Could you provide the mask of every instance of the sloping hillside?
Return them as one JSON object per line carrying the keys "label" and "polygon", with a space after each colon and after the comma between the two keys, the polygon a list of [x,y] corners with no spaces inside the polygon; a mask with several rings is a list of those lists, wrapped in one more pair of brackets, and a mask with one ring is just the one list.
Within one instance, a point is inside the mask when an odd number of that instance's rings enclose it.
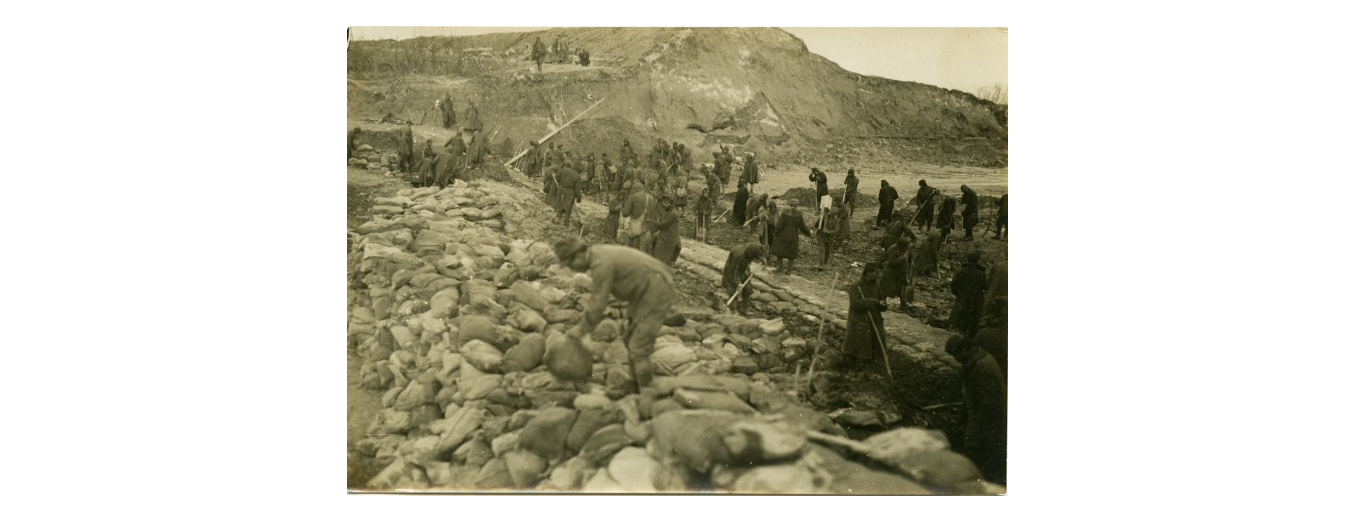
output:
{"label": "sloping hillside", "polygon": [[[963,92],[854,74],[809,51],[801,40],[780,29],[705,28],[571,28],[534,32],[350,43],[349,53],[349,114],[352,119],[381,117],[387,113],[417,122],[436,99],[450,93],[460,114],[471,101],[479,107],[486,125],[503,124],[502,134],[519,144],[544,134],[604,96],[608,101],[564,135],[569,147],[612,152],[624,136],[645,147],[658,138],[696,146],[703,160],[720,142],[759,152],[770,161],[807,161],[828,142],[884,136],[914,143],[910,149],[990,166],[1004,166],[1006,130],[1000,107]],[[538,74],[524,51],[538,36],[548,45],[563,37],[571,49],[588,49],[593,65],[549,64]],[[708,134],[687,128],[692,123],[708,129],[724,127]],[[983,152],[978,156],[964,153],[966,148]]]}

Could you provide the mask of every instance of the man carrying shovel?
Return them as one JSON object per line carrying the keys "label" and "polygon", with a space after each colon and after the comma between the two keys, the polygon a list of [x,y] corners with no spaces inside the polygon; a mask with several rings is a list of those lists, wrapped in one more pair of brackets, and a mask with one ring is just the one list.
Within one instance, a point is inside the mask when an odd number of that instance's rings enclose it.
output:
{"label": "man carrying shovel", "polygon": [[580,239],[572,238],[555,243],[554,249],[559,260],[576,272],[587,272],[592,280],[591,295],[580,323],[566,331],[571,341],[576,342],[584,335],[591,333],[603,318],[612,296],[628,303],[627,312],[628,324],[624,339],[629,355],[635,387],[622,390],[626,392],[637,392],[639,388],[649,386],[653,378],[653,364],[650,359],[658,333],[669,313],[676,291],[671,269],[655,258],[631,247],[605,244],[590,245]]}
{"label": "man carrying shovel", "polygon": [[721,285],[727,295],[733,311],[741,315],[745,315],[752,292],[752,288],[748,286],[751,275],[751,263],[762,258],[764,251],[761,245],[756,243],[746,243],[733,246],[725,263]]}

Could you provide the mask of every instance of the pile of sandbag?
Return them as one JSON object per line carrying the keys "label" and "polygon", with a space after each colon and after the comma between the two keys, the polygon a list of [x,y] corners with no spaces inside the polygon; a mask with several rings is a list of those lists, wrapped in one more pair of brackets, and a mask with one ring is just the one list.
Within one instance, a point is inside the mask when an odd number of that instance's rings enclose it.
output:
{"label": "pile of sandbag", "polygon": [[363,144],[358,146],[357,150],[348,161],[349,166],[365,168],[369,170],[397,170],[399,166],[399,155],[396,151],[374,149],[370,144]]}
{"label": "pile of sandbag", "polygon": [[349,261],[349,344],[361,361],[360,386],[381,394],[381,406],[357,449],[385,467],[367,486],[379,490],[533,490],[610,492],[705,491],[760,493],[976,493],[985,491],[968,461],[950,451],[939,432],[910,430],[884,432],[893,437],[857,446],[839,436],[845,433],[829,416],[795,401],[796,377],[785,368],[812,352],[806,340],[789,336],[780,320],[752,319],[734,315],[690,316],[677,327],[663,326],[652,357],[657,376],[651,389],[613,401],[606,391],[623,387],[632,379],[620,315],[615,308],[582,343],[591,372],[572,382],[554,377],[544,364],[568,340],[563,331],[579,321],[592,281],[559,265],[549,244],[506,235],[502,210],[516,204],[490,184],[476,181],[464,186],[402,190],[393,197],[377,199],[372,219],[353,230]]}

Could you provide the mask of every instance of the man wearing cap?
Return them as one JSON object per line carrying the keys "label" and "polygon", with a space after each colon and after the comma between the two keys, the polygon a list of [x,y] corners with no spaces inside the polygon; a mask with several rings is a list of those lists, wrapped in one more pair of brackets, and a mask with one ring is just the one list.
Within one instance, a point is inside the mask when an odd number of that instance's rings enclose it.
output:
{"label": "man wearing cap", "polygon": [[848,216],[853,217],[856,204],[856,199],[858,195],[859,178],[855,175],[854,169],[849,169],[845,181],[844,206],[848,207]]}
{"label": "man wearing cap", "polygon": [[581,323],[566,331],[570,337],[579,338],[593,331],[604,316],[612,296],[626,302],[628,323],[625,336],[625,342],[633,371],[633,378],[638,388],[650,385],[653,375],[653,365],[650,359],[655,339],[671,308],[676,290],[671,269],[653,257],[631,247],[604,244],[590,245],[577,238],[571,238],[554,244],[555,252],[560,261],[576,272],[587,272],[592,280],[592,288]]}
{"label": "man wearing cap", "polygon": [[965,240],[974,240],[972,232],[978,221],[979,200],[976,192],[965,185],[961,185],[961,189],[962,195],[961,200],[964,207],[962,212],[963,226],[965,230]]}
{"label": "man wearing cap", "polygon": [[674,202],[672,197],[662,197],[662,208],[654,224],[655,236],[654,256],[664,263],[670,266],[674,264],[680,253],[681,248],[680,239],[680,231],[678,214],[674,209]]}
{"label": "man wearing cap", "polygon": [[984,296],[987,285],[986,276],[980,264],[980,254],[975,251],[968,254],[962,267],[955,273],[950,286],[951,291],[956,299],[951,312],[949,320],[950,325],[968,337],[972,337],[977,331],[981,321]]}
{"label": "man wearing cap", "polygon": [[849,310],[844,352],[849,362],[860,364],[878,359],[884,353],[883,332],[876,329],[883,326],[882,312],[885,308],[885,299],[880,290],[879,278],[880,262],[869,262],[865,266],[858,282],[847,288],[849,300]]}

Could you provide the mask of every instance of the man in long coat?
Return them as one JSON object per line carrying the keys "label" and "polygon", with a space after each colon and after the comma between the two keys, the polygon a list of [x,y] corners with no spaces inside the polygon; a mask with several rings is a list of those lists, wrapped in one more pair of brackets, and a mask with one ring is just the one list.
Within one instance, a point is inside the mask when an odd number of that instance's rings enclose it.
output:
{"label": "man in long coat", "polygon": [[680,220],[674,208],[674,203],[671,197],[664,197],[662,201],[662,209],[654,223],[655,231],[655,237],[654,256],[669,266],[674,264],[681,251],[680,226]]}
{"label": "man in long coat", "polygon": [[879,209],[875,225],[875,227],[879,227],[892,220],[894,204],[899,197],[897,190],[890,186],[886,180],[881,180],[881,186],[878,197],[879,203]]}
{"label": "man in long coat", "polygon": [[919,188],[916,196],[915,203],[918,207],[918,215],[916,220],[919,229],[924,229],[929,231],[933,223],[933,216],[936,200],[937,190],[927,185],[925,180],[919,180]]}
{"label": "man in long coat", "polygon": [[714,203],[711,197],[709,187],[702,188],[694,206],[695,222],[693,236],[697,241],[709,242],[708,237],[708,233],[710,222],[712,212],[714,208]]}
{"label": "man in long coat", "polygon": [[636,179],[632,185],[632,192],[622,207],[621,216],[629,219],[629,226],[627,226],[628,245],[645,253],[652,254],[653,248],[653,231],[652,222],[656,220],[658,209],[658,199],[649,193],[644,183]]}
{"label": "man in long coat", "polygon": [[984,271],[979,263],[980,257],[979,252],[970,252],[966,258],[964,265],[955,274],[950,285],[951,292],[955,297],[955,302],[952,309],[949,320],[950,325],[968,337],[973,336],[977,331],[981,321],[984,296],[987,285],[986,277]]}
{"label": "man in long coat", "polygon": [[938,266],[937,260],[941,244],[940,232],[934,230],[929,233],[925,239],[911,249],[912,253],[913,275],[924,275],[934,273]]}
{"label": "man in long coat", "polygon": [[847,288],[849,300],[849,309],[846,335],[844,345],[844,352],[850,362],[861,364],[876,360],[883,355],[885,347],[881,342],[885,333],[876,329],[884,326],[881,312],[885,309],[884,298],[879,289],[879,274],[880,264],[876,262],[866,263],[859,281]]}
{"label": "man in long coat", "polygon": [[1005,484],[1007,414],[1005,377],[994,357],[979,347],[955,334],[946,342],[946,350],[960,362],[965,422],[965,428],[957,451],[969,458],[978,468],[987,481]]}
{"label": "man in long coat", "polygon": [[439,107],[442,111],[443,128],[450,129],[456,124],[456,118],[453,103],[448,92],[440,103]]}
{"label": "man in long coat", "polygon": [[941,232],[942,242],[947,241],[949,235],[953,227],[954,221],[954,215],[957,205],[954,198],[939,193],[933,196],[940,199],[940,209],[936,219],[936,228]]}
{"label": "man in long coat", "polygon": [[909,254],[910,240],[902,239],[893,243],[886,251],[884,255],[880,277],[880,286],[882,298],[900,298],[900,309],[905,310],[912,297],[910,288],[911,264]]}
{"label": "man in long coat", "polygon": [[728,223],[735,223],[741,227],[746,221],[746,214],[749,192],[745,182],[740,179],[738,183],[737,191],[735,196],[730,218]]}
{"label": "man in long coat", "polygon": [[721,284],[724,291],[722,302],[726,302],[729,298],[734,296],[736,292],[741,294],[732,302],[732,310],[741,315],[747,313],[748,301],[754,291],[750,284],[744,285],[751,273],[751,263],[763,257],[764,251],[760,244],[752,243],[742,243],[731,248],[729,255],[725,262]]}
{"label": "man in long coat", "polygon": [[474,102],[471,101],[467,110],[464,129],[472,132],[477,131],[482,129],[482,124],[479,111]]}
{"label": "man in long coat", "polygon": [[434,182],[437,186],[444,187],[450,185],[455,178],[457,171],[459,160],[449,149],[445,149],[437,155],[436,162],[433,166],[434,178]]}
{"label": "man in long coat", "polygon": [[798,208],[797,200],[792,207],[782,211],[776,223],[775,235],[772,241],[770,254],[776,257],[777,271],[781,270],[782,261],[787,261],[782,273],[788,275],[792,272],[795,260],[799,253],[799,235],[811,237],[812,233],[806,224]]}
{"label": "man in long coat", "polygon": [[748,184],[750,191],[755,191],[755,186],[759,183],[760,177],[758,166],[756,160],[755,153],[748,151],[742,174],[742,180]]}
{"label": "man in long coat", "polygon": [[962,216],[966,240],[973,240],[973,228],[978,224],[979,201],[976,192],[965,185],[961,186],[963,209]]}
{"label": "man in long coat", "polygon": [[557,222],[567,225],[570,221],[575,203],[581,200],[580,185],[580,177],[576,170],[570,164],[566,163],[558,175],[557,212]]}
{"label": "man in long coat", "polygon": [[538,36],[531,47],[531,60],[536,63],[537,72],[541,72],[542,68],[542,62],[544,61],[546,53],[546,45],[543,43]]}

